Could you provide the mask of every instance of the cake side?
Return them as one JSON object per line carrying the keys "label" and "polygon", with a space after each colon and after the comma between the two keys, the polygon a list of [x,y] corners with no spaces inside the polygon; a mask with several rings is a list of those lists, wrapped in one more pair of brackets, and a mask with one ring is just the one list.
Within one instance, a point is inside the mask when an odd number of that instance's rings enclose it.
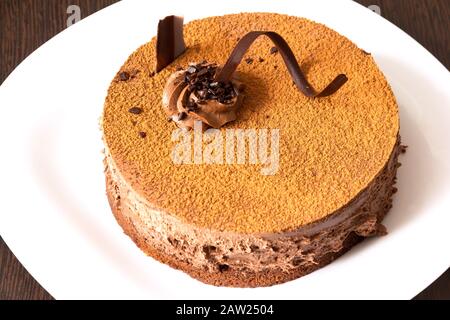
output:
{"label": "cake side", "polygon": [[327,218],[302,227],[295,231],[259,234],[243,234],[217,231],[201,228],[184,223],[169,213],[156,209],[132,189],[118,170],[106,148],[105,170],[108,199],[115,217],[125,232],[146,254],[187,273],[191,276],[205,283],[221,286],[247,287],[268,286],[288,281],[300,277],[326,265],[344,253],[366,237],[386,234],[381,222],[391,206],[398,165],[398,157],[400,150],[400,137],[397,141],[388,162],[368,187],[363,190],[351,203],[335,212]]}

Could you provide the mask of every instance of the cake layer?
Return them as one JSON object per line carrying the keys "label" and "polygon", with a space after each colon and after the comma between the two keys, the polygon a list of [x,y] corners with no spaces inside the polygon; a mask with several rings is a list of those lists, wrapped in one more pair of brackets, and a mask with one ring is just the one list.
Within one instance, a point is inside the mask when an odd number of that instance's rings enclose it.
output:
{"label": "cake layer", "polygon": [[[187,51],[158,74],[152,72],[155,65],[155,39],[141,47],[130,56],[111,85],[106,99],[102,125],[105,143],[115,166],[114,171],[122,177],[117,183],[126,183],[128,191],[145,202],[157,212],[167,212],[176,221],[199,229],[249,235],[293,231],[324,219],[353,202],[384,168],[396,145],[399,128],[397,103],[388,84],[371,56],[361,50],[350,41],[329,28],[305,19],[275,14],[249,14],[245,13],[192,21],[185,26],[184,33]],[[261,164],[174,164],[171,154],[175,144],[171,139],[176,126],[168,122],[161,102],[163,90],[169,76],[180,67],[186,68],[190,62],[207,61],[213,63],[223,64],[239,38],[252,30],[272,30],[282,35],[291,47],[313,87],[320,89],[326,86],[337,74],[344,73],[350,80],[331,97],[316,99],[307,98],[297,90],[285,68],[279,53],[272,49],[272,43],[263,37],[256,40],[238,69],[240,79],[245,86],[245,99],[235,121],[227,124],[219,130],[236,129],[279,130],[279,169],[274,175],[261,175]],[[139,214],[145,220],[148,212]]]}
{"label": "cake layer", "polygon": [[324,219],[290,232],[251,234],[244,234],[216,231],[187,224],[168,213],[157,209],[145,199],[134,191],[118,170],[108,150],[106,150],[105,168],[108,198],[115,217],[126,233],[145,253],[206,283],[223,286],[251,287],[272,285],[294,279],[313,271],[329,263],[366,237],[384,234],[385,229],[381,222],[391,205],[400,148],[398,140],[388,162],[377,176],[353,201]]}

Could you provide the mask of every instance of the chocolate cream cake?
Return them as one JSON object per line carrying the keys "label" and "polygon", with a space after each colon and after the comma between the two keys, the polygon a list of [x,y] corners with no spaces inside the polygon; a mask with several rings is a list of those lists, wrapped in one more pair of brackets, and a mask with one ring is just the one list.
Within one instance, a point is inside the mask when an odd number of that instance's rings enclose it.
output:
{"label": "chocolate cream cake", "polygon": [[[381,222],[391,207],[399,155],[403,148],[400,144],[398,107],[390,86],[372,57],[343,36],[323,25],[302,18],[270,13],[241,13],[192,21],[184,25],[182,18],[171,16],[160,21],[157,36],[134,52],[117,73],[109,88],[102,118],[107,194],[114,216],[125,232],[146,254],[203,282],[219,286],[249,287],[268,286],[296,279],[328,264],[365,238],[387,233]],[[173,157],[182,138],[191,144],[183,144],[185,153],[181,158]],[[262,151],[263,139],[269,145],[266,157]],[[252,141],[260,147],[251,152]]]}

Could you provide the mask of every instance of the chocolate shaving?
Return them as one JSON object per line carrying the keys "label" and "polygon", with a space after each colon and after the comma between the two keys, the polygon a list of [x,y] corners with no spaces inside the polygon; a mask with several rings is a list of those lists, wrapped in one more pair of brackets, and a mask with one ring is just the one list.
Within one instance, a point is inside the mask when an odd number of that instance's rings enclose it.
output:
{"label": "chocolate shaving", "polygon": [[184,82],[189,86],[189,91],[194,93],[198,100],[196,101],[187,100],[186,106],[189,111],[194,111],[199,105],[203,104],[208,100],[216,100],[224,104],[229,104],[237,94],[231,82],[224,83],[213,80],[217,70],[217,65],[207,63],[205,61],[199,64],[191,64],[186,71],[184,78]]}
{"label": "chocolate shaving", "polygon": [[172,62],[186,50],[186,48],[183,36],[183,17],[173,16],[166,16],[163,20],[159,20],[158,26],[156,48],[156,72],[159,72]]}
{"label": "chocolate shaving", "polygon": [[264,35],[270,38],[275,45],[277,50],[271,49],[271,53],[279,52],[281,55],[290,74],[298,89],[307,97],[325,97],[333,94],[347,82],[348,78],[343,74],[339,74],[326,88],[319,92],[317,92],[309,83],[300,68],[295,56],[286,41],[277,33],[269,31],[253,31],[246,34],[236,45],[224,66],[216,76],[215,79],[220,82],[229,82],[238,65],[242,60],[245,54],[251,45],[259,36]]}
{"label": "chocolate shaving", "polygon": [[121,72],[120,71],[119,76],[120,81],[125,81],[129,80],[130,76],[131,75],[127,72]]}
{"label": "chocolate shaving", "polygon": [[138,115],[142,113],[143,109],[142,111],[142,108],[138,107],[133,107],[128,110],[130,113]]}

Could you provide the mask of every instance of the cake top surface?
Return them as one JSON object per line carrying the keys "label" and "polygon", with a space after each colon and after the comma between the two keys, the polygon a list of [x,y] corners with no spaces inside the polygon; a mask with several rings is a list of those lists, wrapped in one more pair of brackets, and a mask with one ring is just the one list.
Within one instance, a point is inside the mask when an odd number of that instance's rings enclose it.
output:
{"label": "cake top surface", "polygon": [[[121,174],[135,191],[143,197],[153,206],[177,217],[184,222],[209,229],[244,233],[262,233],[292,230],[327,217],[356,197],[375,177],[388,161],[396,142],[399,129],[398,107],[390,87],[371,56],[360,49],[350,41],[327,27],[302,18],[266,13],[243,13],[192,21],[184,26],[184,35],[187,51],[163,70],[155,74],[155,38],[135,51],[124,64],[109,88],[102,119],[102,127],[107,150]],[[277,129],[279,134],[279,164],[275,173],[267,175],[261,174],[265,164],[251,162],[248,152],[243,163],[227,163],[224,148],[223,163],[175,164],[172,155],[176,147],[177,127],[169,122],[161,104],[163,90],[169,76],[179,68],[185,68],[192,62],[208,61],[223,65],[239,39],[248,32],[256,30],[276,31],[288,42],[308,80],[315,89],[322,90],[338,73],[344,73],[350,80],[330,97],[310,99],[297,90],[280,56],[268,38],[261,37],[254,42],[238,69],[239,77],[245,86],[245,97],[236,120],[219,129],[225,147],[227,129],[255,129],[258,135],[266,128],[268,140]],[[205,152],[209,141],[205,140],[201,151]]]}

